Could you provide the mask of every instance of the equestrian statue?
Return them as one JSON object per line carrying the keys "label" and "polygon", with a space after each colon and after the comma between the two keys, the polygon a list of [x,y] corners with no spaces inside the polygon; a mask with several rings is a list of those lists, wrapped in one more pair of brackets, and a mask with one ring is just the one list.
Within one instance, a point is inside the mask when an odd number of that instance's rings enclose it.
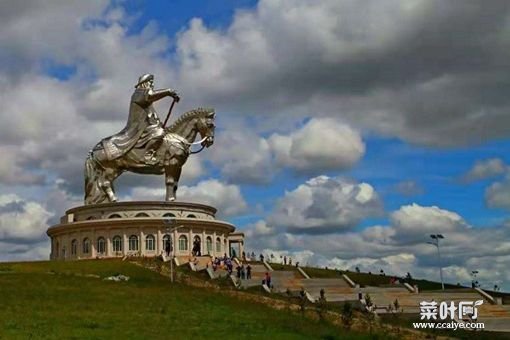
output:
{"label": "equestrian statue", "polygon": [[[182,114],[171,126],[165,127],[173,107],[180,99],[176,91],[170,89],[154,90],[154,76],[150,74],[144,74],[139,79],[131,98],[128,121],[124,129],[112,136],[103,139],[90,151],[85,163],[85,204],[96,204],[117,201],[113,185],[114,180],[125,171],[141,174],[165,174],[166,194],[166,201],[174,201],[182,168],[190,154],[199,152],[205,147],[209,147],[214,143],[215,115],[214,110],[209,108],[198,108]],[[168,96],[173,98],[172,104],[165,120],[162,124],[152,103]],[[191,151],[191,146],[200,143],[201,149],[197,151]],[[194,142],[199,134],[201,140]]]}

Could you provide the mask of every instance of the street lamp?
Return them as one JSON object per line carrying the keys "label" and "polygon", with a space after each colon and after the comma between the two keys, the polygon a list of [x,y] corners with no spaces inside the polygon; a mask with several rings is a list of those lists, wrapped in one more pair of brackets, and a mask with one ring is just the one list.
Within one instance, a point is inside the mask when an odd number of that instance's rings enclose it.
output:
{"label": "street lamp", "polygon": [[438,254],[438,260],[440,272],[440,276],[442,288],[443,292],[444,290],[444,284],[442,270],[440,254],[440,250],[439,241],[440,239],[444,239],[444,236],[441,234],[431,234],[430,237],[435,241],[429,242],[426,243],[436,246]]}
{"label": "street lamp", "polygon": [[479,272],[480,271],[474,270],[471,272],[472,280],[472,288],[476,288],[478,285],[478,281],[476,280],[477,276],[477,275]]}
{"label": "street lamp", "polygon": [[[170,275],[171,283],[174,283],[173,266],[175,255],[174,251],[173,242],[176,241],[172,237],[170,233],[181,228],[185,227],[185,225],[181,225],[172,228],[168,227],[166,229],[167,234],[169,235],[172,240],[170,244],[170,250],[172,254],[170,262],[171,262],[170,267]],[[164,223],[168,225],[170,224],[170,225],[175,223],[175,220],[169,218],[164,220]]]}

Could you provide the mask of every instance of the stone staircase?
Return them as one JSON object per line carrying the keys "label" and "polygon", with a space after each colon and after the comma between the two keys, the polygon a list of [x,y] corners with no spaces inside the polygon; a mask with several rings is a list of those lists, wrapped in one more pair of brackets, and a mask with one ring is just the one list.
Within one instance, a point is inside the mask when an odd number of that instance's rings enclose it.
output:
{"label": "stone staircase", "polygon": [[[262,280],[264,280],[265,274],[265,273],[270,271],[262,264],[253,264],[249,263],[252,269],[251,272],[251,279],[247,280],[241,280],[241,285],[239,285],[243,288],[247,288],[255,286],[259,286],[262,284]],[[237,273],[234,266],[234,270],[232,275],[237,275]],[[273,272],[271,272],[272,276]]]}
{"label": "stone staircase", "polygon": [[190,257],[188,256],[177,256],[175,257],[179,264],[180,265],[184,265],[188,263],[190,259]]}
{"label": "stone staircase", "polygon": [[192,270],[197,271],[205,270],[207,267],[211,267],[211,257],[209,256],[197,256],[199,257],[194,257],[188,262]]}
{"label": "stone staircase", "polygon": [[485,326],[485,330],[494,331],[499,331],[510,332],[510,305],[491,305],[487,303],[486,302],[478,308],[479,314],[477,321],[479,322],[483,322]]}
{"label": "stone staircase", "polygon": [[[483,304],[478,307],[478,317],[477,322],[484,322],[486,331],[497,331],[510,332],[510,305],[496,305],[492,304],[476,290],[466,288],[430,291],[424,291],[417,293],[411,292],[403,285],[353,287],[343,278],[316,278],[306,279],[298,271],[284,270],[269,271],[262,263],[250,263],[252,271],[250,280],[241,280],[240,287],[245,288],[261,285],[266,272],[270,272],[273,286],[272,292],[285,293],[288,289],[292,292],[297,292],[304,289],[311,301],[316,301],[320,296],[320,290],[324,289],[326,300],[330,302],[353,301],[358,300],[358,295],[361,291],[364,298],[368,293],[373,303],[376,307],[376,312],[382,314],[391,312],[386,308],[397,300],[403,313],[419,315],[421,301],[454,302],[457,307],[460,301],[471,301],[484,300]],[[196,257],[196,270],[204,270],[208,265],[211,278],[215,278],[228,275],[227,269],[219,268],[215,271],[211,270],[211,256]],[[182,265],[190,261],[190,257],[179,257],[178,262]],[[233,281],[237,284],[235,267],[238,265],[234,263]]]}
{"label": "stone staircase", "polygon": [[286,292],[288,289],[292,291],[296,290],[300,290],[302,286],[302,276],[298,272],[292,271],[272,271],[271,274],[272,280],[273,292]]}
{"label": "stone staircase", "polygon": [[344,279],[340,278],[339,279],[333,278],[313,278],[311,279],[302,279],[301,282],[303,289],[309,293],[313,300],[317,300],[320,296],[321,289],[324,289],[325,295],[326,300],[332,302],[357,300],[357,293]]}
{"label": "stone staircase", "polygon": [[212,279],[220,278],[221,277],[225,277],[229,275],[227,270],[224,268],[219,267],[215,270],[212,269],[212,266],[209,267],[211,275],[210,273]]}
{"label": "stone staircase", "polygon": [[[385,309],[388,305],[392,305],[397,298],[403,313],[420,314],[420,302],[425,301],[434,301],[439,303],[444,301],[450,303],[452,300],[456,306],[462,301],[471,301],[484,300],[484,303],[478,307],[479,315],[478,319],[481,323],[488,319],[491,322],[507,322],[510,329],[510,306],[500,305],[492,305],[479,294],[475,291],[470,289],[464,289],[440,291],[427,291],[416,294],[402,290],[378,287],[368,287],[360,289],[364,294],[369,293],[373,304],[377,306],[377,313],[386,313]],[[496,319],[501,321],[492,321]]]}

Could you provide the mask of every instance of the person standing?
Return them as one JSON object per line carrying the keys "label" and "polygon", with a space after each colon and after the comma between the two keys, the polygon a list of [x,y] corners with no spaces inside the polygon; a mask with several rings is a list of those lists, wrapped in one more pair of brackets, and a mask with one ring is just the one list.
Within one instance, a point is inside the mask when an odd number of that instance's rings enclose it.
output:
{"label": "person standing", "polygon": [[167,239],[165,242],[165,248],[166,256],[169,257],[170,255],[171,249],[171,245],[170,240]]}
{"label": "person standing", "polygon": [[246,278],[246,270],[244,266],[244,264],[242,264],[241,267],[241,279],[245,280]]}
{"label": "person standing", "polygon": [[248,264],[246,268],[246,277],[249,281],[251,278],[251,269],[252,269],[250,265]]}
{"label": "person standing", "polygon": [[269,289],[270,287],[271,289],[271,276],[269,272],[266,272],[265,275],[265,283]]}

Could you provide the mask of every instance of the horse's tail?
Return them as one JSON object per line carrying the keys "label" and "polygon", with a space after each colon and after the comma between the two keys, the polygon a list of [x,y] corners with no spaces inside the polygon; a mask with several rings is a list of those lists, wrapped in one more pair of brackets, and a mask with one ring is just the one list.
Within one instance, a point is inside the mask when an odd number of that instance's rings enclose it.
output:
{"label": "horse's tail", "polygon": [[84,184],[85,200],[85,205],[98,203],[103,202],[107,199],[106,193],[102,190],[99,176],[102,170],[98,167],[97,163],[93,158],[93,153],[91,152],[87,157],[85,162],[84,173],[85,182]]}

